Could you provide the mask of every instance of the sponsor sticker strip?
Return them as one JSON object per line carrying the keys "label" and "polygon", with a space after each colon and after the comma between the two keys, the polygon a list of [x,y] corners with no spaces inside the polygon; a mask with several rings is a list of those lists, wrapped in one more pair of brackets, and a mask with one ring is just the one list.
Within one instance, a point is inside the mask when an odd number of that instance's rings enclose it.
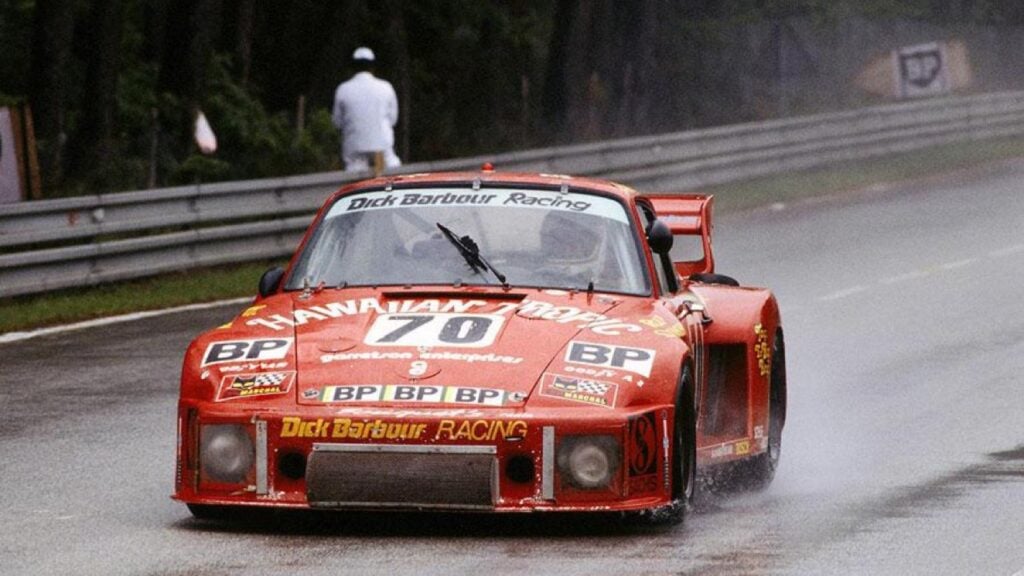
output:
{"label": "sponsor sticker strip", "polygon": [[428,440],[451,441],[478,441],[513,440],[525,438],[529,428],[524,420],[454,419],[442,419],[435,424],[419,422],[395,422],[378,419],[370,420],[359,420],[348,418],[332,418],[305,419],[298,417],[284,417],[282,421],[280,438],[321,438],[359,440]]}
{"label": "sponsor sticker strip", "polygon": [[511,394],[503,390],[486,388],[450,386],[408,385],[348,385],[344,386],[326,386],[320,394],[320,400],[325,403],[364,402],[398,402],[463,404],[487,406],[504,406],[510,399]]}

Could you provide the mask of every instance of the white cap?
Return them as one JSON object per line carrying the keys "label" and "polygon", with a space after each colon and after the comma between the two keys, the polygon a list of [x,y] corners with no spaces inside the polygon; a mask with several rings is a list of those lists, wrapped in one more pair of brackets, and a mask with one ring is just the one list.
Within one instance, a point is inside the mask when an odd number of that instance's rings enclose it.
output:
{"label": "white cap", "polygon": [[363,60],[371,62],[375,60],[375,56],[373,52],[370,48],[366,47],[359,47],[353,52],[352,57],[353,60]]}

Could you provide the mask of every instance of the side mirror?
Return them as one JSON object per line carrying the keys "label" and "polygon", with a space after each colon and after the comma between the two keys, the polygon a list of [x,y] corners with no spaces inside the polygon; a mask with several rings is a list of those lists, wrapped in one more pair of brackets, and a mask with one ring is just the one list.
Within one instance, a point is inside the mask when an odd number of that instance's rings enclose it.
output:
{"label": "side mirror", "polygon": [[261,297],[266,297],[276,292],[285,273],[284,269],[280,267],[274,267],[267,270],[260,278],[258,290]]}
{"label": "side mirror", "polygon": [[647,235],[647,241],[652,251],[658,255],[667,254],[671,249],[673,244],[674,238],[669,226],[659,219],[655,219],[648,228]]}

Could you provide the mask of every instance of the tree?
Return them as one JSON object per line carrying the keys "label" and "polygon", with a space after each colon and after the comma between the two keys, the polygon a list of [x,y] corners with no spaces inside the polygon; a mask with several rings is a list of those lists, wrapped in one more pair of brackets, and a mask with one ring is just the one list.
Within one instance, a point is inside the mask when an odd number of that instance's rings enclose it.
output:
{"label": "tree", "polygon": [[89,47],[84,87],[80,105],[81,117],[70,146],[71,165],[81,170],[87,170],[108,164],[114,155],[117,146],[115,130],[117,113],[116,98],[119,73],[119,59],[126,6],[122,0],[100,0],[92,3],[87,25],[82,27],[83,43]]}
{"label": "tree", "polygon": [[692,58],[688,55],[689,43],[681,22],[688,3],[665,0],[598,0],[582,3],[571,0],[560,0],[556,9],[555,26],[551,36],[544,104],[546,117],[571,140],[597,138],[649,132],[665,128],[680,120],[686,99],[694,97],[692,91],[680,90],[692,77]]}
{"label": "tree", "polygon": [[59,184],[63,178],[63,141],[65,137],[67,104],[69,88],[69,67],[73,37],[74,17],[74,5],[66,0],[37,0],[33,30],[29,99],[32,106],[44,181],[46,186]]}

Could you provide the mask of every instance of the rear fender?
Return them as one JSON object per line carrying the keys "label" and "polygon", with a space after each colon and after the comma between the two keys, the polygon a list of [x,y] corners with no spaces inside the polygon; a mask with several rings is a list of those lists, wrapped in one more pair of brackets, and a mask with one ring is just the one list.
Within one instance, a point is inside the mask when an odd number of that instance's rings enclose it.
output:
{"label": "rear fender", "polygon": [[701,385],[698,434],[699,452],[707,463],[718,463],[754,455],[766,451],[769,416],[769,401],[772,349],[776,335],[781,332],[781,321],[777,301],[770,291],[763,289],[692,285],[691,289],[702,298],[712,322],[708,325],[705,337],[707,360],[707,375]]}

